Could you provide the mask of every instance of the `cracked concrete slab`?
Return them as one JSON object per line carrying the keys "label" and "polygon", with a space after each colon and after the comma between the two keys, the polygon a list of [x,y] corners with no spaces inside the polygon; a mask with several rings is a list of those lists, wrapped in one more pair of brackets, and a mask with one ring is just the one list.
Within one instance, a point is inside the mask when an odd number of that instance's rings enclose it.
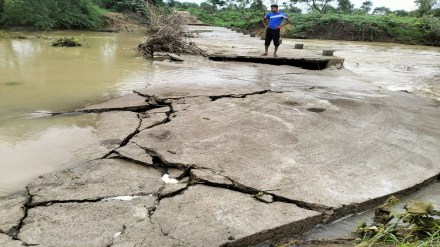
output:
{"label": "cracked concrete slab", "polygon": [[45,175],[41,176],[28,185],[29,192],[32,196],[32,200],[31,205],[40,204],[45,202],[60,201],[90,200],[94,200],[107,197],[121,196],[126,195],[153,194],[157,193],[165,184],[161,181],[162,173],[156,169],[133,163],[122,160],[112,159],[103,159],[101,160],[93,161],[71,169]]}
{"label": "cracked concrete slab", "polygon": [[133,111],[146,110],[150,108],[149,104],[147,103],[146,98],[134,93],[133,93],[118,97],[105,102],[91,105],[77,111],[86,112],[102,112],[120,110],[129,111]]}
{"label": "cracked concrete slab", "polygon": [[427,105],[425,101],[410,94],[386,92],[379,96],[362,96],[358,95],[354,98],[343,94],[329,94],[318,91],[292,93],[255,95],[241,99],[223,98],[212,102],[204,101],[191,104],[185,111],[179,112],[169,123],[142,131],[131,140],[135,143],[153,151],[167,163],[177,163],[212,169],[246,186],[262,191],[266,191],[279,196],[315,205],[339,208],[345,205],[354,205],[406,189],[433,177],[440,173],[440,127],[438,123],[440,113],[436,107]]}
{"label": "cracked concrete slab", "polygon": [[[17,240],[13,240],[10,236],[3,234],[0,233],[0,246],[5,247],[22,247],[24,246],[22,242]],[[39,245],[42,247],[45,247],[43,246]]]}
{"label": "cracked concrete slab", "polygon": [[120,111],[116,112],[107,112],[99,114],[99,118],[96,129],[96,132],[102,146],[108,152],[117,148],[131,135],[138,129],[141,120],[138,117],[138,113],[132,112],[127,112]]}
{"label": "cracked concrete slab", "polygon": [[250,195],[245,194],[225,189],[198,185],[190,187],[183,193],[173,197],[162,199],[151,220],[160,226],[164,234],[169,237],[180,240],[189,246],[248,246],[267,239],[288,236],[293,233],[307,230],[314,226],[320,219],[320,213],[299,208],[293,204],[278,202],[269,204],[257,201]]}
{"label": "cracked concrete slab", "polygon": [[0,197],[0,232],[7,234],[11,233],[19,224],[21,220],[25,215],[24,206],[27,202],[28,198],[24,195],[18,194],[13,195],[4,197]]}
{"label": "cracked concrete slab", "polygon": [[[20,239],[29,244],[41,244],[49,246],[95,246],[97,247],[110,246],[116,238],[126,230],[126,228],[138,222],[146,221],[149,222],[149,211],[155,207],[155,202],[156,198],[151,196],[133,198],[132,200],[115,200],[95,202],[77,203],[57,203],[50,206],[40,207],[35,207],[28,210],[28,216],[25,220],[19,236]],[[160,235],[156,234],[158,241],[149,246],[160,246]]]}

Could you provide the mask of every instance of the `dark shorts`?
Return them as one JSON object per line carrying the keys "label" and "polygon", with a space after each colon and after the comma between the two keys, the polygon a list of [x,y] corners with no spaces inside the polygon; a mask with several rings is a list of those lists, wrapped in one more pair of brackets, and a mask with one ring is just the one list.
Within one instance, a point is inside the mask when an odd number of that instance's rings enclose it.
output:
{"label": "dark shorts", "polygon": [[280,44],[280,29],[272,29],[268,28],[266,29],[265,46],[269,46],[272,40],[275,46],[279,46]]}

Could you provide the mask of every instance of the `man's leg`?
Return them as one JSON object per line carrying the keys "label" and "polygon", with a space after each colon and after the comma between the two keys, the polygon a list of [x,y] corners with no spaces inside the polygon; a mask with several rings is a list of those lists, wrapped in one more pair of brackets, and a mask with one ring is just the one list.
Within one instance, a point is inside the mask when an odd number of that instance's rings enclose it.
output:
{"label": "man's leg", "polygon": [[268,51],[270,43],[271,43],[272,39],[271,29],[267,28],[266,30],[265,41],[265,54],[264,52],[263,56],[267,56],[268,55]]}
{"label": "man's leg", "polygon": [[280,29],[275,29],[277,30],[273,30],[273,40],[275,48],[274,51],[274,57],[278,56],[277,55],[277,53],[280,43]]}
{"label": "man's leg", "polygon": [[277,53],[279,46],[275,46],[274,53],[274,57],[277,57]]}

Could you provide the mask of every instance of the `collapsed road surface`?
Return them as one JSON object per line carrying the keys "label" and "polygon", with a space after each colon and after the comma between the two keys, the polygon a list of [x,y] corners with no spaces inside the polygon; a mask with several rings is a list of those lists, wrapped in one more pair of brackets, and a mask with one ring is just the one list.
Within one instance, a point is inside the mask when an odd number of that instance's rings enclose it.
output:
{"label": "collapsed road surface", "polygon": [[[303,233],[319,224],[372,208],[392,194],[401,195],[410,193],[437,180],[440,172],[440,118],[439,103],[401,91],[393,92],[382,89],[345,69],[331,69],[320,71],[310,71],[287,66],[210,61],[200,57],[186,56],[183,63],[158,62],[177,68],[153,78],[149,87],[110,101],[76,110],[77,114],[99,114],[96,132],[101,139],[102,147],[97,159],[67,170],[42,175],[29,184],[25,193],[0,198],[0,246],[7,246],[171,246],[249,246],[267,240],[275,241]],[[197,76],[185,76],[189,70],[198,70]]]}

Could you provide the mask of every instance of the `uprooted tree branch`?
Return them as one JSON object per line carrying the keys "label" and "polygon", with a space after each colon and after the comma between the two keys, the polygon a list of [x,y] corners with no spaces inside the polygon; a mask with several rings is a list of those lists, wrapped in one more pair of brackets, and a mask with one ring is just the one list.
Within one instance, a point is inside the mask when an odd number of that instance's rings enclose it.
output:
{"label": "uprooted tree branch", "polygon": [[189,35],[185,30],[183,24],[183,19],[181,15],[175,12],[163,10],[160,10],[152,4],[146,1],[148,12],[149,28],[147,31],[147,37],[145,41],[138,45],[137,49],[143,56],[153,56],[154,52],[182,53],[193,54],[204,54],[203,50],[194,45],[189,39]]}

